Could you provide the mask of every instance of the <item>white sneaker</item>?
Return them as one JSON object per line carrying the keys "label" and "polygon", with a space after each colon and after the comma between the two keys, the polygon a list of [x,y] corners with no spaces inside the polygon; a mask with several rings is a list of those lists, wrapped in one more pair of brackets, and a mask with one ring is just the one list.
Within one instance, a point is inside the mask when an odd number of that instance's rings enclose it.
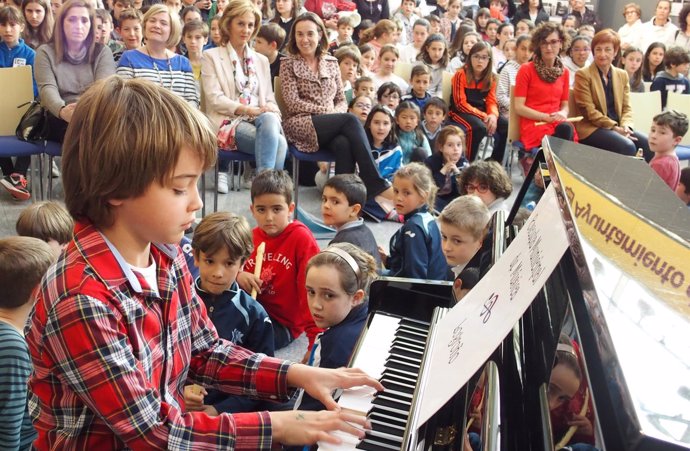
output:
{"label": "white sneaker", "polygon": [[60,177],[61,174],[59,169],[54,159],[52,162],[51,174],[52,178],[55,178]]}
{"label": "white sneaker", "polygon": [[218,176],[217,187],[217,192],[221,194],[226,194],[229,192],[228,179],[228,174],[224,172],[219,172]]}

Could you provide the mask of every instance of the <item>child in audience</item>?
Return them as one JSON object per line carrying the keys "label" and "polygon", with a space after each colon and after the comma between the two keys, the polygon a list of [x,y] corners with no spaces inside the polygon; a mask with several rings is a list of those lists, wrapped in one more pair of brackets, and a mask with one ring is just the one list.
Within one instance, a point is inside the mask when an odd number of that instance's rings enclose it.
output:
{"label": "child in audience", "polygon": [[370,97],[363,95],[355,97],[349,102],[348,107],[348,112],[353,114],[358,117],[363,126],[366,121],[369,113],[372,108],[373,103]]}
{"label": "child in audience", "polygon": [[198,89],[200,89],[201,63],[201,57],[204,47],[208,41],[209,30],[207,25],[199,20],[195,20],[184,24],[182,31],[182,37],[186,50],[186,55],[190,62],[194,76]]}
{"label": "child in audience", "polygon": [[360,51],[361,56],[359,69],[362,76],[371,76],[373,73],[373,68],[377,57],[377,53],[373,46],[369,44],[363,44],[358,47]]}
{"label": "child in audience", "polygon": [[434,34],[438,33],[443,34],[442,32],[441,23],[441,16],[435,14],[431,14],[424,18],[429,22],[430,26],[429,31],[430,34]]}
{"label": "child in audience", "polygon": [[503,67],[498,78],[498,83],[496,92],[496,96],[500,115],[507,120],[509,119],[510,95],[510,88],[515,85],[517,73],[521,65],[526,63],[532,58],[531,43],[531,37],[528,35],[522,35],[517,37],[516,44],[515,59],[507,61]]}
{"label": "child in audience", "polygon": [[449,64],[450,68],[450,72],[454,74],[462,68],[467,63],[471,49],[476,44],[481,41],[481,36],[475,32],[467,32],[463,37],[459,52],[451,59]]}
{"label": "child in audience", "polygon": [[686,167],[681,170],[680,178],[675,191],[680,200],[690,208],[690,167]]}
{"label": "child in audience", "polygon": [[383,47],[387,45],[394,45],[397,37],[397,27],[394,21],[386,19],[382,19],[372,26],[371,27],[360,32],[360,44],[369,44],[374,51],[375,59],[369,69],[374,74],[378,69],[380,54]]}
{"label": "child in audience", "polygon": [[216,14],[211,20],[209,24],[210,30],[210,36],[211,42],[214,47],[218,47],[222,46],[222,40],[219,22],[222,16]]}
{"label": "child in audience", "polygon": [[[133,8],[134,10],[135,5],[133,0],[113,0],[112,4],[113,6],[111,11],[113,26],[116,30],[120,25],[120,16],[122,12],[126,9]],[[111,37],[111,38],[119,41],[120,37],[117,32],[117,30]],[[178,6],[176,12],[180,13],[179,12],[181,5],[178,1]]]}
{"label": "child in audience", "polygon": [[392,112],[396,111],[397,108],[400,103],[402,95],[402,91],[398,85],[392,82],[386,82],[381,85],[376,92],[377,101],[381,105],[385,106]]}
{"label": "child in audience", "polygon": [[571,89],[574,85],[575,81],[575,75],[577,71],[588,66],[593,61],[591,45],[591,39],[586,36],[578,35],[573,38],[569,47],[562,50],[566,51],[566,55],[560,58],[564,66],[564,67],[568,69],[570,77],[569,82]]}
{"label": "child in audience", "polygon": [[10,237],[0,239],[0,286],[4,287],[0,300],[0,387],[0,408],[3,424],[0,430],[0,442],[5,450],[30,450],[37,435],[32,424],[27,407],[27,382],[32,371],[32,364],[27,344],[24,338],[24,331],[34,303],[34,292],[49,267],[55,260],[55,256],[48,244],[38,239],[29,237]]}
{"label": "child in audience", "polygon": [[271,86],[274,86],[275,77],[279,76],[280,65],[280,61],[284,54],[280,52],[286,37],[285,31],[282,27],[272,22],[260,27],[254,42],[254,50],[268,58],[270,66],[271,80]]}
{"label": "child in audience", "polygon": [[357,435],[365,435],[345,425],[344,420],[364,425],[359,417],[337,412],[301,413],[299,421],[293,411],[211,416],[201,413],[183,411],[183,383],[188,382],[261,399],[287,400],[289,386],[303,387],[333,410],[337,405],[329,395],[334,388],[371,383],[381,390],[381,385],[353,370],[316,369],[255,354],[220,338],[199,299],[177,244],[202,204],[196,187],[201,174],[215,163],[218,142],[205,117],[176,94],[145,80],[127,80],[114,76],[95,83],[80,97],[62,148],[65,201],[71,216],[78,218],[73,239],[42,282],[26,336],[34,367],[29,383],[30,409],[39,438],[33,444],[38,449],[166,449],[173,443],[183,449],[230,448],[243,444],[303,444],[326,438],[335,423]]}
{"label": "child in audience", "polygon": [[428,91],[431,81],[431,69],[425,64],[417,64],[411,69],[410,82],[411,89],[410,93],[402,97],[402,101],[409,101],[417,105],[421,110],[431,97]]}
{"label": "child in audience", "polygon": [[189,22],[197,20],[198,21],[203,21],[202,16],[200,9],[193,5],[190,5],[183,8],[180,13],[180,18],[182,22],[182,26]]}
{"label": "child in audience", "polygon": [[502,208],[506,213],[510,212],[511,206],[507,200],[513,189],[511,180],[503,167],[497,161],[478,161],[471,164],[463,170],[459,182],[458,180],[461,195],[472,194],[480,198],[488,208],[491,214]]}
{"label": "child in audience", "polygon": [[364,125],[380,175],[389,181],[392,181],[393,175],[402,165],[403,156],[401,147],[398,143],[397,133],[394,124],[395,120],[390,110],[386,107],[382,105],[376,105],[372,109]]}
{"label": "child in audience", "polygon": [[[32,69],[33,92],[36,97],[38,92],[33,74],[35,51],[28,46],[20,36],[25,27],[24,18],[19,10],[11,6],[2,6],[0,10],[0,27],[2,31],[0,46],[0,68],[6,68],[29,65]],[[16,200],[26,201],[32,196],[27,188],[26,175],[31,162],[31,156],[19,156],[14,163],[11,157],[0,157],[0,168],[2,172],[2,178],[0,182]]]}
{"label": "child in audience", "polygon": [[[441,34],[432,34],[426,40],[417,58],[421,62],[428,66],[431,72],[431,80],[428,88],[428,92],[431,96],[442,97],[442,91],[443,73],[449,70],[449,52],[445,40]],[[421,109],[424,105],[419,105]]]}
{"label": "child in audience", "polygon": [[[111,52],[114,54],[123,51],[124,46],[123,43],[119,40],[112,39],[114,28],[112,17],[106,9],[96,9],[95,14],[95,21],[97,41],[98,42],[110,48]],[[120,18],[121,20],[121,13]]]}
{"label": "child in audience", "polygon": [[577,32],[577,28],[578,20],[574,15],[568,15],[564,17],[562,24],[564,29],[568,32],[572,31]]}
{"label": "child in audience", "polygon": [[374,85],[374,82],[371,77],[367,76],[361,76],[355,80],[354,84],[353,97],[366,96],[373,100],[376,92],[376,89]]}
{"label": "child in audience", "polygon": [[645,92],[645,88],[642,75],[642,64],[644,56],[643,52],[638,47],[632,46],[628,46],[623,52],[621,61],[622,67],[628,73],[629,79],[630,92],[640,93]]}
{"label": "child in audience", "polygon": [[121,52],[114,54],[115,61],[118,61],[124,51],[138,49],[141,45],[143,37],[143,31],[142,27],[143,21],[143,16],[139,9],[129,8],[124,10],[120,14],[120,20],[117,30],[122,40],[124,47]]}
{"label": "child in audience", "polygon": [[[194,282],[195,291],[203,302],[210,318],[220,337],[254,352],[274,356],[273,327],[267,313],[259,303],[237,285],[236,276],[251,253],[253,248],[251,230],[246,219],[228,212],[215,212],[203,218],[194,231],[192,246],[195,266],[199,269],[199,275]],[[249,412],[258,410],[260,402],[243,396],[226,394],[216,390],[207,390],[201,388],[201,394],[195,392],[190,385],[185,390],[185,406],[188,411],[203,411],[212,416],[216,416],[222,412],[230,413]]]}
{"label": "child in audience", "polygon": [[399,12],[395,14],[394,18],[402,23],[403,27],[400,44],[403,45],[407,45],[413,41],[413,27],[415,23],[419,18],[415,12],[416,4],[416,0],[402,0]]}
{"label": "child in audience", "polygon": [[[376,277],[376,263],[371,255],[355,245],[345,242],[333,244],[310,259],[307,265],[306,290],[310,310],[316,324],[325,330],[319,336],[311,352],[308,362],[310,366],[325,368],[339,368],[347,366],[355,345],[365,324],[368,312],[367,303],[367,294],[370,284]],[[294,407],[305,410],[324,410],[324,404],[301,391]]]}
{"label": "child in audience", "polygon": [[442,250],[446,260],[453,274],[453,279],[457,278],[481,248],[486,234],[491,216],[486,206],[478,197],[471,195],[463,195],[452,200],[441,212],[438,218],[442,243]]}
{"label": "child in audience", "polygon": [[421,112],[415,103],[408,101],[403,101],[397,108],[395,112],[397,131],[399,142],[403,152],[403,163],[406,164],[413,161],[422,163],[431,153],[429,143],[420,126],[421,120]]}
{"label": "child in audience", "polygon": [[393,180],[393,186],[395,194],[395,210],[405,217],[404,225],[390,239],[390,257],[383,248],[379,247],[381,259],[391,276],[433,280],[445,280],[447,275],[447,267],[445,259],[441,258],[441,239],[438,226],[430,212],[432,210],[437,189],[429,169],[421,163],[411,163],[397,170]]}
{"label": "child in audience", "polygon": [[577,31],[577,35],[584,36],[588,37],[591,41],[594,38],[595,34],[595,29],[592,25],[586,24],[580,26]]}
{"label": "child in audience", "polygon": [[526,35],[530,35],[535,26],[534,22],[528,19],[522,19],[516,24],[515,33],[516,36]]}
{"label": "child in audience", "polygon": [[[258,225],[253,230],[254,250],[237,277],[238,285],[247,292],[257,291],[257,299],[267,311],[273,323],[276,350],[285,347],[302,333],[306,331],[310,349],[319,330],[310,315],[304,290],[305,266],[308,260],[320,250],[310,230],[299,221],[289,219],[295,209],[292,201],[293,183],[286,171],[269,170],[256,175],[251,187],[251,203],[250,210]],[[264,258],[260,276],[255,275],[257,249],[261,243],[265,243]]]}
{"label": "child in audience", "polygon": [[299,4],[297,0],[276,0],[275,3],[276,14],[269,22],[276,24],[284,31],[283,38],[283,42],[278,48],[279,52],[283,50],[283,45],[286,37],[290,34],[294,21],[299,14]]}
{"label": "child in audience", "polygon": [[488,43],[493,47],[493,46],[497,45],[498,39],[498,29],[501,24],[498,20],[492,18],[488,21],[486,26],[485,31],[482,35],[483,40]]}
{"label": "child in audience", "polygon": [[426,166],[430,169],[435,182],[438,189],[435,202],[435,209],[440,212],[449,202],[458,197],[460,192],[457,182],[457,178],[462,170],[469,164],[467,160],[464,156],[465,138],[465,133],[457,126],[450,125],[443,128],[440,133],[436,142],[435,152],[425,160]]}
{"label": "child in audience", "polygon": [[417,19],[414,24],[412,30],[412,41],[406,45],[399,48],[400,54],[400,62],[407,63],[414,63],[424,43],[429,35],[429,31],[430,27],[429,22],[425,19]]}
{"label": "child in audience", "polygon": [[51,5],[49,0],[29,0],[21,2],[21,8],[19,8],[23,14],[25,26],[22,36],[26,45],[35,50],[42,45],[51,42],[54,26],[54,15],[51,10]]}
{"label": "child in audience", "polygon": [[335,52],[335,57],[338,62],[343,88],[347,102],[353,101],[353,85],[357,78],[358,68],[360,60],[359,50],[353,45],[351,46],[345,46],[338,48]]}
{"label": "child in audience", "polygon": [[376,259],[376,268],[379,268],[381,264],[374,235],[361,217],[361,212],[367,200],[366,188],[359,176],[352,174],[339,174],[328,179],[323,190],[321,204],[321,213],[325,224],[336,228],[337,232],[334,238],[330,241],[329,246],[338,243],[349,243],[357,246]]}
{"label": "child in audience", "polygon": [[335,39],[330,43],[329,48],[329,52],[334,53],[339,48],[348,45],[354,45],[352,38],[353,33],[354,29],[353,24],[353,20],[351,15],[345,15],[338,18],[337,25],[337,34]]}
{"label": "child in audience", "polygon": [[485,42],[479,42],[471,48],[468,63],[452,77],[452,101],[449,116],[450,120],[462,126],[467,134],[468,147],[470,151],[467,155],[468,160],[472,161],[476,158],[480,142],[487,136],[495,136],[491,158],[497,161],[502,161],[506,143],[508,122],[505,118],[500,117],[496,97],[496,78],[492,71],[492,59],[490,45]]}
{"label": "child in audience", "polygon": [[681,142],[688,129],[688,118],[685,114],[672,110],[668,110],[657,115],[653,118],[653,122],[649,136],[649,142],[650,150],[655,154],[649,163],[651,167],[670,188],[675,191],[679,181],[680,175],[680,164],[675,149],[677,145]]}
{"label": "child in audience", "polygon": [[445,101],[437,97],[434,97],[428,101],[422,109],[422,113],[424,118],[421,125],[423,131],[428,141],[431,149],[435,148],[435,142],[448,113],[448,107]]}
{"label": "child in audience", "polygon": [[464,37],[467,33],[474,32],[474,21],[471,26],[467,25],[461,25],[455,36],[454,40],[450,43],[448,51],[450,59],[449,65],[453,58],[462,54],[462,44]]}
{"label": "child in audience", "polygon": [[462,8],[462,0],[449,0],[446,14],[441,19],[441,32],[445,39],[445,42],[449,43],[453,41],[461,23],[462,19],[460,15]]}
{"label": "child in audience", "polygon": [[665,69],[664,62],[666,47],[662,42],[654,42],[646,50],[644,57],[642,73],[644,82],[652,82],[658,73]]}
{"label": "child in audience", "polygon": [[690,66],[690,55],[686,49],[678,46],[674,46],[669,48],[665,54],[664,61],[665,69],[657,73],[650,87],[650,91],[661,91],[661,99],[662,109],[666,108],[669,91],[685,94],[690,94],[690,83],[685,76]]}
{"label": "child in audience", "polygon": [[499,73],[500,70],[509,58],[506,54],[505,49],[506,44],[512,39],[514,38],[514,28],[512,24],[508,23],[503,23],[498,26],[497,33],[497,42],[496,46],[492,48],[492,53],[493,67],[495,72]]}
{"label": "child in audience", "polygon": [[398,85],[402,92],[408,92],[409,88],[409,84],[394,72],[396,64],[399,57],[399,53],[397,49],[394,45],[384,45],[379,52],[378,62],[379,62],[377,71],[372,77],[376,89],[386,82],[392,82]]}
{"label": "child in audience", "polygon": [[62,204],[52,201],[44,201],[35,203],[26,208],[20,213],[15,226],[16,231],[19,236],[25,236],[39,239],[48,243],[56,256],[59,256],[63,248],[71,239],[74,226],[74,221]]}

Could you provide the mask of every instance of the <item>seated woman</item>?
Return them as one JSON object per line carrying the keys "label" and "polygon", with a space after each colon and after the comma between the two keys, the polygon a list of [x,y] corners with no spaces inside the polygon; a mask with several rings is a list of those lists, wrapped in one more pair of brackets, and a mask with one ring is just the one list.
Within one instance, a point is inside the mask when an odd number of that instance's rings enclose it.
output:
{"label": "seated woman", "polygon": [[137,49],[125,51],[119,61],[117,74],[124,78],[144,78],[153,82],[176,93],[194,107],[198,109],[200,102],[200,96],[193,73],[191,64],[187,58],[173,52],[168,48],[174,48],[179,44],[181,33],[181,25],[179,17],[175,17],[164,4],[158,4],[150,7],[144,15],[143,20],[144,45]]}
{"label": "seated woman", "polygon": [[[217,128],[225,120],[244,115],[245,119],[238,123],[235,130],[235,141],[238,151],[255,155],[257,173],[269,169],[283,169],[288,144],[282,133],[280,113],[274,96],[268,59],[251,48],[248,44],[258,32],[261,18],[258,8],[248,0],[232,1],[226,8],[219,24],[223,46],[202,52],[202,86],[205,98],[206,113]],[[227,174],[229,161],[219,166],[218,193],[228,193]]]}
{"label": "seated woman", "polygon": [[321,148],[326,148],[333,151],[335,158],[336,173],[354,173],[358,166],[360,176],[366,185],[369,199],[379,196],[392,200],[393,196],[390,184],[379,173],[372,157],[370,145],[361,122],[355,115],[346,113],[346,104],[337,60],[328,54],[327,32],[320,18],[312,13],[304,13],[296,19],[286,48],[290,55],[281,62],[280,75],[282,83],[282,94],[287,109],[283,124],[288,141],[294,144],[301,152],[314,152]]}
{"label": "seated woman", "polygon": [[568,116],[569,72],[564,66],[559,56],[562,47],[568,44],[569,36],[560,24],[545,21],[532,32],[531,44],[534,54],[532,61],[522,65],[517,73],[514,94],[514,102],[515,110],[520,119],[520,133],[521,141],[528,156],[522,161],[523,167],[527,164],[531,165],[530,151],[539,147],[544,136],[551,135],[570,140],[574,140],[574,127],[566,121]]}
{"label": "seated woman", "polygon": [[616,32],[610,29],[606,29],[597,33],[592,41],[594,61],[588,68],[578,71],[575,78],[574,92],[577,114],[583,116],[583,120],[575,124],[582,144],[629,156],[635,155],[638,148],[643,149],[646,161],[652,158],[646,135],[633,130],[632,112],[629,102],[629,80],[625,70],[614,67],[612,63],[620,48],[620,40]]}
{"label": "seated woman", "polygon": [[67,0],[60,9],[56,19],[53,41],[40,47],[36,52],[35,63],[35,77],[42,106],[48,110],[49,140],[61,143],[79,98],[91,84],[115,73],[115,64],[110,49],[96,42],[95,35],[96,31],[94,23],[95,12],[90,3],[83,0]]}

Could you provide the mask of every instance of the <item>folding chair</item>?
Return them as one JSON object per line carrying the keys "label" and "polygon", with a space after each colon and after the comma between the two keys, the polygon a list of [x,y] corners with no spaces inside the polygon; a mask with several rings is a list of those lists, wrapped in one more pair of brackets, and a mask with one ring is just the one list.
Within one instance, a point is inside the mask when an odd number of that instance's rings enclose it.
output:
{"label": "folding chair", "polygon": [[632,112],[634,126],[635,130],[647,134],[651,128],[654,116],[661,112],[661,91],[650,91],[652,92],[636,93],[629,93],[629,101]]}
{"label": "folding chair", "polygon": [[[22,116],[26,111],[34,98],[31,66],[21,66],[9,68],[0,68],[0,86],[4,87],[3,100],[0,104],[0,157],[21,157],[38,155],[42,154],[42,146],[38,143],[31,143],[20,140],[15,136],[16,129]],[[41,197],[43,193],[42,184],[43,175],[42,166],[39,161],[38,170],[35,166],[36,159],[32,158],[31,169],[32,176],[38,172],[39,177],[32,177],[32,182],[39,182]],[[31,183],[31,187],[35,194],[35,183]],[[11,174],[2,174],[8,176]]]}
{"label": "folding chair", "polygon": [[400,76],[404,81],[409,82],[411,73],[413,66],[414,68],[415,63],[409,63],[399,62],[395,64],[394,74]]}

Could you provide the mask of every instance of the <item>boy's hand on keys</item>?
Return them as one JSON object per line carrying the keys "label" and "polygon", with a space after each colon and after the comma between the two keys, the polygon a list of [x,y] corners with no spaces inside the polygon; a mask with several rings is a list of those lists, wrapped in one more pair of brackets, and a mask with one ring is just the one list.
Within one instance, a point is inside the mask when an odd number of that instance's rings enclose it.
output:
{"label": "boy's hand on keys", "polygon": [[283,411],[281,412],[270,412],[273,440],[284,445],[310,445],[320,441],[335,444],[339,444],[342,440],[328,432],[339,430],[364,439],[364,428],[372,428],[365,417],[342,411],[337,412],[329,411],[321,411],[317,412],[307,411]]}
{"label": "boy's hand on keys", "polygon": [[258,277],[254,276],[251,272],[242,271],[238,273],[236,280],[238,284],[242,289],[248,293],[251,293],[253,289],[256,289],[257,293],[261,293],[262,280]]}

